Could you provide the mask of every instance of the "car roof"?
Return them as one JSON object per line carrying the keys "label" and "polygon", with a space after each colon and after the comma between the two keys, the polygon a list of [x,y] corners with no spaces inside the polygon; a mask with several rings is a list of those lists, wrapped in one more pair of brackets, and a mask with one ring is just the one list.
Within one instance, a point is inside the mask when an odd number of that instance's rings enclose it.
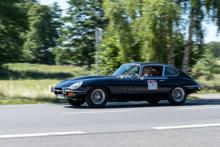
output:
{"label": "car roof", "polygon": [[174,66],[168,64],[162,63],[147,62],[146,62],[135,62],[131,63],[126,63],[124,64],[129,64],[133,65],[131,64],[135,65],[133,64],[143,66],[144,65],[157,66],[167,66],[172,67],[178,70],[178,71],[183,73],[189,76],[190,77],[189,75],[180,69]]}
{"label": "car roof", "polygon": [[[168,64],[162,63],[146,62],[148,63],[144,62],[135,62],[131,63],[124,63],[126,64],[130,64],[143,65],[156,65],[154,66],[158,65],[163,66],[163,65],[170,66],[174,67],[174,66]],[[176,68],[177,67],[175,67],[175,68]]]}

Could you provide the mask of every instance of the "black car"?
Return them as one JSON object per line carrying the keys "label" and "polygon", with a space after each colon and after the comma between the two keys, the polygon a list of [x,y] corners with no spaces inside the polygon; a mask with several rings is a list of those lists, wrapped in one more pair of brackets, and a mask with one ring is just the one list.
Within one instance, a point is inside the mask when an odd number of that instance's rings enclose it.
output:
{"label": "black car", "polygon": [[[171,104],[176,105],[180,105],[184,103],[187,97],[187,95],[201,90],[201,85],[192,78],[181,70],[175,67],[166,64],[154,63],[128,63],[120,66],[120,68],[111,76],[87,76],[73,79],[69,79],[59,82],[56,86],[51,88],[51,92],[57,95],[57,98],[66,99],[68,103],[74,106],[79,106],[85,102],[91,107],[104,107],[107,102],[116,102],[139,101],[146,101],[150,103],[156,103],[162,100],[168,100]],[[145,73],[148,69],[148,74]]]}

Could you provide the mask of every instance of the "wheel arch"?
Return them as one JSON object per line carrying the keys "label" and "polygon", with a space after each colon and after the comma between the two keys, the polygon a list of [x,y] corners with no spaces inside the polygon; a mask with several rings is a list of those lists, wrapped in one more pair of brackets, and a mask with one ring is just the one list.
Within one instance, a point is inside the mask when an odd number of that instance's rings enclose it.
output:
{"label": "wheel arch", "polygon": [[86,96],[88,95],[90,91],[96,88],[101,87],[105,89],[106,89],[106,90],[108,93],[108,97],[111,98],[111,91],[108,87],[104,86],[94,86],[92,87],[87,91]]}

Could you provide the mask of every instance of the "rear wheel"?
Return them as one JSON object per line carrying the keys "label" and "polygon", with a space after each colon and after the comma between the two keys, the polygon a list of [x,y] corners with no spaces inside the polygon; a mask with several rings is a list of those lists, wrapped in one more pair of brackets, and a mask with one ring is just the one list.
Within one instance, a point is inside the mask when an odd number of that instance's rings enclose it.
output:
{"label": "rear wheel", "polygon": [[86,100],[80,100],[76,101],[71,99],[67,99],[67,101],[70,105],[74,106],[78,106],[82,105],[85,101]]}
{"label": "rear wheel", "polygon": [[159,99],[150,99],[152,100],[147,100],[148,103],[152,104],[156,104],[161,100]]}
{"label": "rear wheel", "polygon": [[185,89],[181,87],[178,87],[174,88],[174,89],[170,91],[168,101],[173,105],[179,105],[183,104],[186,100],[187,96],[187,93]]}
{"label": "rear wheel", "polygon": [[104,107],[108,100],[108,94],[106,89],[101,87],[95,87],[97,88],[92,88],[94,89],[90,90],[85,99],[87,103],[90,107],[97,108]]}

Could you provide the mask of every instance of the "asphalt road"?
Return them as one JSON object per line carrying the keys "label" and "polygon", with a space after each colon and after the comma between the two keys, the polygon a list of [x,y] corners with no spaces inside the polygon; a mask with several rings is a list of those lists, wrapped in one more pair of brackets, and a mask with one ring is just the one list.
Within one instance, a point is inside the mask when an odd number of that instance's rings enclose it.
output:
{"label": "asphalt road", "polygon": [[202,147],[212,146],[220,147],[220,94],[219,97],[194,100],[187,100],[184,105],[178,106],[172,106],[166,101],[162,101],[155,105],[151,105],[146,102],[109,103],[107,103],[106,107],[99,109],[93,109],[84,104],[80,107],[73,107],[67,104],[48,104],[26,105],[18,105],[0,106],[0,147],[45,147],[59,147],[64,146],[91,147],[95,146],[100,147],[104,146],[119,147],[127,147],[166,146],[197,146]]}

